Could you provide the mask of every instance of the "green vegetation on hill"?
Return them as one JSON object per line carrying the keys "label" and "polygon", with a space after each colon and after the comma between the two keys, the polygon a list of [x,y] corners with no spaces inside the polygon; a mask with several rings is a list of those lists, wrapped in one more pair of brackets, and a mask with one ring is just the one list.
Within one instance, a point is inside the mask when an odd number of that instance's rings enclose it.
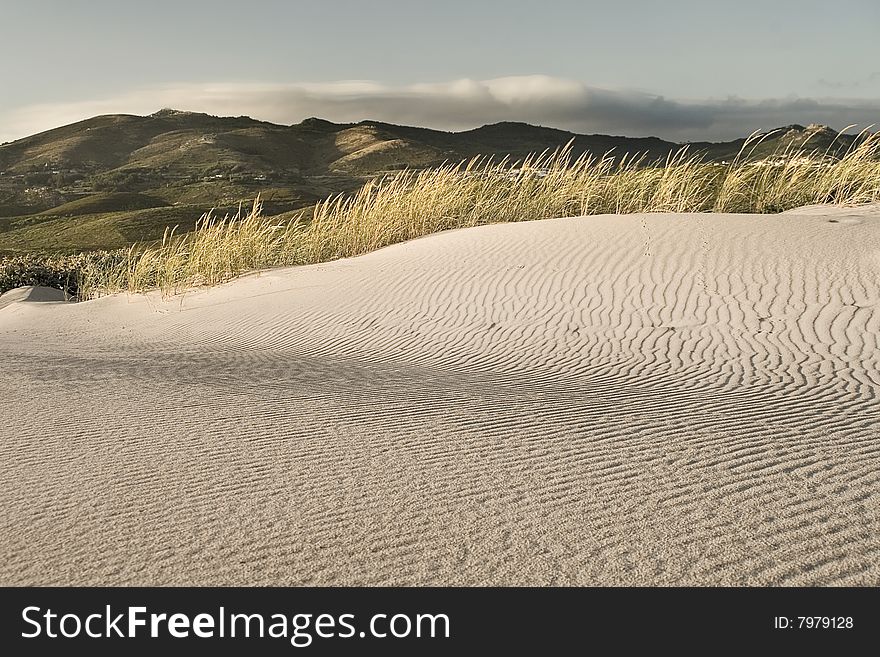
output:
{"label": "green vegetation on hill", "polygon": [[[72,253],[91,250],[109,250],[127,247],[135,243],[147,243],[161,240],[166,227],[177,227],[178,232],[186,232],[194,229],[199,218],[204,211],[204,205],[181,205],[177,206],[60,217],[50,214],[44,214],[10,218],[0,218],[0,254],[31,253]],[[237,205],[218,208],[221,213],[235,213]]]}
{"label": "green vegetation on hill", "polygon": [[167,207],[171,204],[160,198],[132,192],[122,192],[118,193],[99,193],[62,204],[42,213],[44,215],[63,216],[67,217],[91,214],[119,212],[152,208]]}
{"label": "green vegetation on hill", "polygon": [[[572,157],[641,154],[645,164],[665,159],[682,146],[662,139],[585,135],[520,123],[500,123],[457,133],[367,121],[354,124],[338,124],[313,118],[288,127],[241,117],[215,117],[197,113],[163,110],[149,116],[113,115],[96,117],[0,146],[0,252],[61,251],[110,248],[159,239],[166,226],[180,225],[179,231],[191,230],[206,207],[232,207],[261,195],[265,214],[289,216],[337,193],[353,193],[369,180],[405,170],[424,170],[464,160],[480,153],[498,160],[509,155],[511,162],[532,153],[549,152],[568,144]],[[748,151],[754,159],[768,158],[781,150],[802,148],[839,155],[852,146],[856,138],[824,127],[795,125],[774,131],[751,143]],[[731,142],[690,144],[688,153],[713,162],[731,161],[743,147],[744,139]]]}
{"label": "green vegetation on hill", "polygon": [[82,256],[76,261],[20,258],[0,263],[0,285],[26,280],[49,280],[86,298],[123,290],[135,292],[158,288],[168,293],[194,286],[216,284],[253,269],[320,262],[361,254],[384,246],[447,229],[494,223],[591,214],[650,212],[776,212],[812,203],[861,204],[880,200],[880,135],[874,135],[833,161],[798,149],[777,153],[770,161],[752,162],[744,155],[727,164],[709,163],[682,150],[660,166],[645,166],[641,159],[593,158],[585,154],[573,160],[569,149],[526,159],[515,169],[484,159],[418,171],[412,170],[365,184],[355,195],[338,195],[318,204],[308,216],[300,212],[284,219],[263,217],[258,201],[249,214],[230,216],[206,215],[193,231],[179,235],[167,231],[160,243]]}

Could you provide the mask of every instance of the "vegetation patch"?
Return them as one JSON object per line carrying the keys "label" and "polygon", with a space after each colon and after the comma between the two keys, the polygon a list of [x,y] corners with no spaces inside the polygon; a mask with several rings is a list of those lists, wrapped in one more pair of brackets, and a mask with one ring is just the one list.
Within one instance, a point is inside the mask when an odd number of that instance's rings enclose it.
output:
{"label": "vegetation patch", "polygon": [[[367,183],[353,195],[337,195],[317,204],[311,213],[299,212],[284,218],[264,218],[259,199],[250,211],[220,217],[208,212],[192,232],[180,235],[167,228],[162,242],[68,261],[54,267],[40,264],[38,280],[57,288],[74,290],[83,299],[120,291],[138,292],[157,288],[167,295],[189,287],[218,284],[250,270],[314,263],[362,254],[385,246],[443,230],[503,222],[610,213],[668,212],[715,212],[774,213],[809,204],[824,203],[854,205],[880,201],[880,135],[865,135],[842,155],[789,148],[757,162],[751,156],[760,143],[748,142],[731,163],[710,163],[684,148],[661,163],[650,163],[643,157],[572,157],[568,148],[515,162],[480,157],[458,164],[391,174]],[[6,277],[18,276],[19,284],[35,284],[20,267]]]}
{"label": "vegetation patch", "polygon": [[0,294],[12,289],[27,286],[43,286],[62,290],[71,297],[79,296],[81,284],[87,272],[111,270],[120,266],[124,263],[128,253],[123,250],[113,252],[99,251],[68,255],[39,255],[31,254],[0,257]]}
{"label": "vegetation patch", "polygon": [[132,192],[120,192],[118,193],[103,193],[93,194],[83,198],[68,202],[45,211],[41,214],[59,216],[77,216],[89,214],[136,210],[170,206],[171,204],[161,198]]}

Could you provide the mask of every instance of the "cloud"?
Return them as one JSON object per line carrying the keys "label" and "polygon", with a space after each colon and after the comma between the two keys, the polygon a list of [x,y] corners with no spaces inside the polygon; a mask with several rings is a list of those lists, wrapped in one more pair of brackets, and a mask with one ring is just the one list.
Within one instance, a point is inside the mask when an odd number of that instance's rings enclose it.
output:
{"label": "cloud", "polygon": [[116,113],[148,114],[165,106],[220,115],[243,115],[287,125],[313,115],[342,123],[367,119],[453,130],[467,129],[499,121],[521,121],[586,133],[621,134],[631,136],[656,136],[676,140],[728,139],[790,123],[823,123],[839,129],[850,124],[868,125],[880,122],[880,99],[847,99],[793,98],[751,100],[734,97],[698,100],[672,99],[642,91],[602,89],[572,80],[536,75],[479,80],[463,79],[446,82],[394,86],[366,80],[303,84],[226,83],[222,84],[182,84],[133,90],[113,97],[95,100],[46,104],[17,108],[0,117],[0,141],[16,138],[99,114]]}
{"label": "cloud", "polygon": [[880,81],[880,71],[875,71],[860,79],[848,80],[828,80],[824,78],[817,79],[817,85],[821,87],[838,90],[839,89],[859,89],[871,86]]}

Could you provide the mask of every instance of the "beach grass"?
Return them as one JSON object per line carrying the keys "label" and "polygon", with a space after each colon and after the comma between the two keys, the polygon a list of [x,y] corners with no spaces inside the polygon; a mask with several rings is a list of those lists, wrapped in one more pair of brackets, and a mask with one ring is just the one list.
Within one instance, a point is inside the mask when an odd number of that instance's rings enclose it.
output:
{"label": "beach grass", "polygon": [[221,283],[245,272],[275,267],[316,263],[362,254],[382,247],[440,231],[493,223],[612,213],[697,212],[774,213],[805,205],[822,203],[854,205],[880,201],[880,134],[863,132],[848,151],[840,157],[802,147],[783,151],[757,162],[750,156],[761,137],[748,140],[734,162],[711,164],[684,148],[661,162],[648,162],[644,156],[572,157],[568,147],[515,162],[481,157],[428,170],[407,170],[366,183],[356,194],[334,196],[318,204],[309,218],[303,213],[282,221],[262,217],[259,200],[250,208],[222,217],[207,212],[194,231],[180,235],[168,228],[160,245],[134,246],[111,257],[83,259],[77,271],[76,290],[81,300],[119,291],[140,292],[159,288],[165,295],[193,287]]}

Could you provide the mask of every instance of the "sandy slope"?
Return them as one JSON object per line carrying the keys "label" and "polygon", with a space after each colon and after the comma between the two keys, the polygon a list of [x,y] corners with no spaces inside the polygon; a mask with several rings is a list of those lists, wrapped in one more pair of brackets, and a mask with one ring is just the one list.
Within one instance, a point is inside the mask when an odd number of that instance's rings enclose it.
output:
{"label": "sandy slope", "polygon": [[168,300],[123,295],[81,304],[16,300],[0,310],[0,584],[880,584],[880,208],[812,209],[775,216],[711,215],[605,216],[490,226],[436,235],[354,259],[268,273]]}

